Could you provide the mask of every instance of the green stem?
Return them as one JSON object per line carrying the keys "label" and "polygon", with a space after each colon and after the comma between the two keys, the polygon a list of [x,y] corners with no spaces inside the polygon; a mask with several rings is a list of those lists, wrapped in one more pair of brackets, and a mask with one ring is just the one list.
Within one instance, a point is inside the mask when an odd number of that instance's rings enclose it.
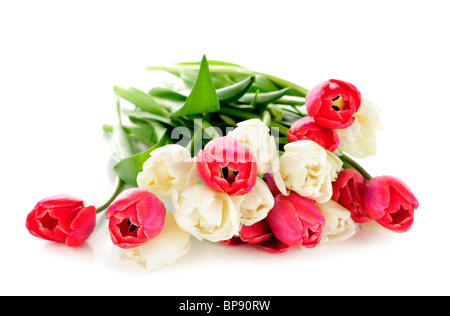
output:
{"label": "green stem", "polygon": [[116,112],[118,120],[120,126],[122,126],[122,121],[121,112],[120,101],[119,97],[117,97],[116,102]]}
{"label": "green stem", "polygon": [[194,133],[193,131],[191,139],[189,142],[186,147],[186,149],[188,149],[191,154],[192,157],[195,157],[197,154],[199,149],[202,149],[200,148],[196,148],[196,141],[199,137],[200,139],[200,147],[202,146],[201,143],[201,138],[203,133],[203,129],[200,127],[196,125],[197,127],[198,128],[194,128]]}
{"label": "green stem", "polygon": [[343,154],[338,157],[343,161],[345,167],[347,166],[357,171],[362,174],[367,181],[368,181],[373,178],[372,177],[364,168],[348,156],[344,154]]}
{"label": "green stem", "polygon": [[109,206],[114,200],[121,191],[123,190],[124,186],[125,183],[118,177],[117,176],[115,183],[113,192],[109,198],[105,203],[100,206],[96,208],[96,213],[98,214],[100,213],[109,207]]}
{"label": "green stem", "polygon": [[271,123],[271,115],[269,111],[268,110],[264,110],[266,111],[263,111],[262,116],[263,119],[262,120],[265,125],[269,127]]}
{"label": "green stem", "polygon": [[275,101],[276,103],[281,104],[295,105],[299,105],[301,106],[305,104],[305,99],[291,96],[283,96]]}
{"label": "green stem", "polygon": [[262,119],[261,116],[254,113],[249,112],[225,106],[221,106],[219,112],[221,114],[223,114],[237,117],[245,119],[252,119],[256,118],[258,119]]}
{"label": "green stem", "polygon": [[269,127],[278,128],[280,134],[285,135],[287,135],[289,128],[285,126],[280,123],[272,121],[269,126]]}

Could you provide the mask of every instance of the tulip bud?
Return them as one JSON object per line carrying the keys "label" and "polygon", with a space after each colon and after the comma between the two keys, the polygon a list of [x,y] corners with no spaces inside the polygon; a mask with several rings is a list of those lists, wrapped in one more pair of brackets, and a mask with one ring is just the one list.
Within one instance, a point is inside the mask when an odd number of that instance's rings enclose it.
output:
{"label": "tulip bud", "polygon": [[105,216],[109,223],[108,227],[112,241],[116,246],[127,249],[137,247],[143,244],[147,241],[158,235],[163,226],[166,211],[163,203],[154,195],[144,189],[136,188],[131,188],[120,193],[107,210]]}
{"label": "tulip bud", "polygon": [[308,248],[314,247],[322,240],[322,229],[325,223],[324,217],[314,204],[312,200],[306,199],[291,191],[288,196],[278,195],[275,198],[275,205],[266,217],[267,222],[276,238],[282,242],[292,247],[296,247],[300,246]]}
{"label": "tulip bud", "polygon": [[247,194],[252,189],[255,184],[257,175],[257,163],[253,154],[242,144],[232,137],[224,136],[212,140],[197,154],[197,168],[200,179],[209,187],[217,192],[226,193],[232,196]]}
{"label": "tulip bud", "polygon": [[84,202],[78,198],[67,195],[59,195],[44,199],[38,202],[31,212],[27,215],[26,226],[32,235],[46,240],[64,243],[69,247],[80,246],[90,236],[94,229],[96,224],[96,211],[94,206],[84,207]]}
{"label": "tulip bud", "polygon": [[415,211],[418,207],[418,201],[414,195],[404,182],[397,178],[390,176],[377,176],[368,181],[364,188],[364,202],[367,212],[371,218],[384,227],[388,229],[399,233],[408,231],[412,225]]}
{"label": "tulip bud", "polygon": [[361,103],[361,97],[360,93],[355,86],[347,82],[339,80],[331,79],[332,80],[322,82],[308,92],[305,98],[305,105],[309,116],[314,117],[316,123],[324,128],[337,129],[343,129],[348,127],[353,123],[355,119],[353,115],[358,111]]}

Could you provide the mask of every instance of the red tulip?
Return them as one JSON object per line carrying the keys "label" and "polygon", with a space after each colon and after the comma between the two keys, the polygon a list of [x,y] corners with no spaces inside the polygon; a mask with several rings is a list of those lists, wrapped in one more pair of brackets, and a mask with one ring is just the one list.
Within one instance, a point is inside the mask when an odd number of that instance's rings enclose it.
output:
{"label": "red tulip", "polygon": [[418,207],[418,201],[411,191],[404,182],[397,178],[390,176],[377,176],[368,181],[364,188],[364,202],[369,216],[382,226],[390,230],[397,232],[406,232],[411,228],[413,221],[415,211]]}
{"label": "red tulip", "polygon": [[250,153],[246,146],[240,143],[236,139],[226,136],[213,139],[198,153],[196,162],[199,176],[206,185],[215,191],[229,194],[231,196],[248,194],[255,184],[257,175],[257,164],[254,155]]}
{"label": "red tulip", "polygon": [[78,198],[67,195],[59,195],[40,200],[28,215],[26,221],[26,227],[32,235],[46,240],[64,243],[70,247],[80,246],[92,233],[96,224],[96,210],[94,206],[84,207],[84,202]]}
{"label": "red tulip", "polygon": [[257,246],[267,251],[274,253],[282,253],[288,250],[291,247],[280,241],[276,238],[272,232],[270,227],[265,219],[264,219],[254,224],[249,226],[243,225],[240,231],[239,236],[236,236],[228,240],[221,242],[228,245],[241,245],[245,243],[252,244]]}
{"label": "red tulip", "polygon": [[290,246],[277,239],[274,235],[271,229],[266,220],[262,220],[252,225],[248,226],[243,225],[240,231],[239,236],[242,241],[250,244],[254,244],[263,249],[270,252],[275,253],[281,253],[287,251],[290,247]]}
{"label": "red tulip", "polygon": [[337,129],[343,129],[351,125],[355,119],[353,115],[358,111],[361,103],[361,97],[360,93],[355,86],[347,82],[333,79],[322,82],[311,90],[309,92],[305,98],[305,104],[309,116],[314,117],[316,123],[324,128]]}
{"label": "red tulip", "polygon": [[275,197],[275,205],[268,213],[266,220],[276,238],[280,241],[292,247],[296,247],[301,246],[307,248],[315,247],[321,240],[322,236],[322,229],[325,223],[324,217],[313,203],[313,201],[305,198],[292,191],[286,196],[280,194]]}
{"label": "red tulip", "polygon": [[166,212],[164,204],[153,194],[144,189],[136,188],[131,188],[120,193],[107,210],[105,215],[109,222],[109,229],[112,241],[117,246],[125,249],[137,247],[159,234],[163,227]]}
{"label": "red tulip", "polygon": [[362,223],[370,220],[371,219],[366,210],[364,204],[364,188],[366,181],[364,177],[360,173],[353,169],[343,169],[338,175],[337,179],[333,183],[333,192],[332,199],[340,204],[350,211],[353,220],[358,223]]}
{"label": "red tulip", "polygon": [[292,142],[300,140],[310,140],[314,141],[327,150],[334,151],[338,147],[340,142],[339,137],[336,131],[332,129],[323,128],[315,122],[315,118],[308,116],[300,119],[295,122],[289,129],[287,133],[287,138],[289,142]]}

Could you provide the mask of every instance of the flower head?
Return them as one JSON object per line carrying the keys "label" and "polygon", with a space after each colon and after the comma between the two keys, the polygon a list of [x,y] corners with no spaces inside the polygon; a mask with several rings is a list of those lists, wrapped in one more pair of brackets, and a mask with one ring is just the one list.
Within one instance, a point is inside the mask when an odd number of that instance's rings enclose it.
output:
{"label": "flower head", "polygon": [[289,195],[285,196],[280,194],[275,197],[275,202],[274,206],[267,215],[266,220],[276,238],[280,241],[292,247],[296,247],[301,246],[307,248],[315,247],[322,240],[322,229],[325,224],[324,218],[312,201],[301,196],[291,191]]}
{"label": "flower head", "polygon": [[33,209],[28,215],[26,221],[26,227],[33,236],[47,240],[64,243],[69,247],[80,246],[90,236],[94,229],[96,224],[96,211],[94,206],[84,207],[84,202],[78,198],[67,195],[58,195],[52,197],[46,198],[38,202]]}
{"label": "flower head", "polygon": [[173,189],[180,187],[185,187],[199,182],[199,178],[195,166],[195,162],[186,148],[176,144],[171,144],[156,149],[152,151],[151,156],[143,165],[143,170],[138,174],[137,179],[138,186],[145,189],[154,194],[161,199],[166,199],[171,198]]}
{"label": "flower head", "polygon": [[240,241],[246,243],[253,244],[267,251],[274,253],[282,253],[288,250],[290,246],[279,240],[273,233],[269,225],[265,219],[248,226],[246,225],[242,226],[238,237]]}
{"label": "flower head", "polygon": [[344,169],[339,173],[335,182],[333,182],[333,192],[332,199],[340,204],[352,213],[351,214],[354,221],[358,223],[362,223],[370,220],[370,218],[366,211],[364,203],[364,188],[366,181],[364,177],[360,173],[353,169]]}
{"label": "flower head", "polygon": [[332,195],[332,181],[336,173],[342,167],[342,161],[331,152],[327,151],[315,142],[308,140],[301,140],[287,144],[284,148],[286,150],[280,158],[280,168],[282,177],[287,188],[294,191],[300,195],[315,200],[320,203],[324,203],[330,199]]}
{"label": "flower head", "polygon": [[200,150],[197,156],[197,167],[200,178],[208,187],[218,192],[226,193],[232,196],[237,195],[242,195],[248,193],[252,189],[255,184],[257,175],[257,163],[253,154],[249,152],[246,146],[240,143],[235,139],[228,136],[212,139],[203,150]]}
{"label": "flower head", "polygon": [[201,240],[205,239],[214,242],[229,239],[238,233],[240,222],[240,215],[230,196],[224,193],[220,193],[211,189],[207,186],[203,184],[197,184],[181,190],[174,190],[172,200],[175,219],[180,228],[190,233],[195,237]]}
{"label": "flower head", "polygon": [[330,151],[334,151],[339,145],[340,140],[338,135],[336,131],[332,129],[327,129],[322,127],[315,122],[313,117],[306,116],[298,120],[290,127],[288,131],[287,136],[289,142],[293,142],[299,140],[311,140],[317,143],[325,149]]}
{"label": "flower head", "polygon": [[392,176],[377,176],[368,181],[364,188],[364,202],[367,212],[371,218],[384,227],[395,232],[407,232],[411,227],[413,222],[415,210],[418,208],[418,201],[414,195],[404,182],[397,178]]}
{"label": "flower head", "polygon": [[146,242],[159,234],[163,227],[166,210],[164,204],[153,194],[144,189],[138,188],[133,188],[124,191],[119,194],[107,210],[105,216],[109,223],[108,227],[112,241],[118,247],[127,249],[140,246]]}
{"label": "flower head", "polygon": [[339,129],[346,128],[352,124],[355,119],[353,115],[358,111],[361,103],[361,97],[360,93],[355,86],[345,81],[330,79],[319,84],[309,91],[305,98],[305,104],[309,116],[314,117],[316,123],[324,128]]}
{"label": "flower head", "polygon": [[318,203],[314,203],[324,217],[325,221],[325,225],[322,232],[323,233],[323,237],[322,241],[327,242],[333,242],[342,241],[351,238],[356,232],[356,223],[352,220],[350,212],[342,206],[333,200],[331,200],[322,204]]}

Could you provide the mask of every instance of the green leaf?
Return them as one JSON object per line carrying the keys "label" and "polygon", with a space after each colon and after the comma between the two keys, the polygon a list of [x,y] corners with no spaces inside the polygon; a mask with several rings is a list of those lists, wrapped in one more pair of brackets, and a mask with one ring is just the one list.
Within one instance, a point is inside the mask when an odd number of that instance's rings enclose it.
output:
{"label": "green leaf", "polygon": [[126,183],[133,186],[137,186],[136,180],[138,173],[142,171],[143,163],[149,158],[152,151],[157,148],[163,146],[165,142],[167,129],[163,125],[156,122],[152,123],[154,129],[157,136],[158,142],[150,148],[138,154],[133,155],[127,158],[121,160],[114,165],[113,169],[116,174]]}
{"label": "green leaf", "polygon": [[[123,130],[127,133],[129,137],[141,142],[150,147],[154,145],[157,141],[156,136],[154,129],[150,123],[144,122],[134,122],[134,125],[127,125],[123,126]],[[104,124],[103,127],[103,131],[106,133],[112,133],[114,129],[114,125]]]}
{"label": "green leaf", "polygon": [[130,156],[134,154],[134,149],[131,141],[121,125],[115,125],[113,128],[111,141],[112,149],[112,159],[117,162]]}
{"label": "green leaf", "polygon": [[217,95],[220,102],[229,103],[234,102],[238,100],[249,90],[253,83],[255,79],[255,77],[251,76],[242,81],[232,85],[216,90]]}
{"label": "green leaf", "polygon": [[132,117],[143,120],[155,120],[173,126],[173,122],[168,118],[148,112],[139,110],[125,109],[122,110],[122,113],[130,117]]}
{"label": "green leaf", "polygon": [[189,96],[183,106],[168,116],[171,117],[177,117],[204,113],[217,112],[220,108],[220,103],[213,84],[209,70],[207,59],[204,55],[203,57],[195,84]]}
{"label": "green leaf", "polygon": [[[256,99],[256,104],[267,104],[272,102],[280,98],[288,92],[289,88],[284,89],[272,92],[260,93],[257,94]],[[256,93],[247,93],[237,101],[241,102],[239,103],[244,103],[249,104],[247,103],[255,102],[255,97]]]}
{"label": "green leaf", "polygon": [[250,92],[255,92],[258,90],[261,92],[271,92],[279,90],[279,88],[275,85],[266,77],[262,75],[256,75],[255,77],[255,81],[252,87],[249,91]]}
{"label": "green leaf", "polygon": [[162,107],[148,94],[142,91],[132,87],[128,88],[123,88],[116,85],[112,88],[117,95],[133,104],[145,111],[166,117],[166,113]]}
{"label": "green leaf", "polygon": [[184,101],[189,97],[178,92],[165,87],[153,87],[149,92],[153,97],[169,99],[181,101]]}
{"label": "green leaf", "polygon": [[156,137],[156,133],[152,125],[151,124],[135,123],[135,125],[128,126],[124,126],[124,129],[130,137],[136,140],[141,142],[146,145],[150,147],[154,145],[158,140]]}

